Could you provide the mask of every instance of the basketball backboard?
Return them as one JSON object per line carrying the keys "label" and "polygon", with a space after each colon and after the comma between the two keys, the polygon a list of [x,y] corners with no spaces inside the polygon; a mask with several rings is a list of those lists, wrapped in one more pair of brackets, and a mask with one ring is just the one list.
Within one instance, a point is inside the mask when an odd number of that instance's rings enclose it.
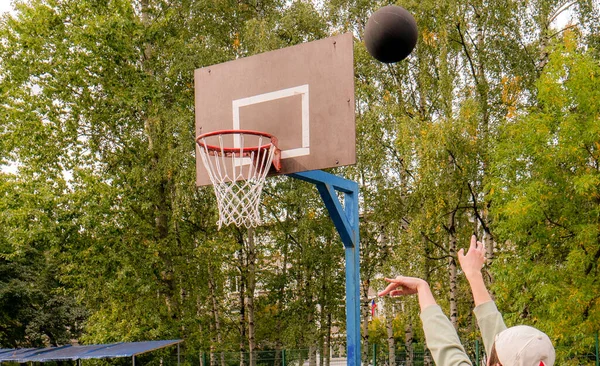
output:
{"label": "basketball backboard", "polygon": [[[281,154],[281,170],[277,173],[284,174],[355,164],[356,158],[355,138],[353,48],[353,37],[351,33],[341,35],[244,58],[195,70],[195,101],[196,135],[221,130],[254,130],[268,133],[277,137]],[[197,151],[197,186],[212,184]],[[238,142],[231,140],[231,146],[235,146]]]}

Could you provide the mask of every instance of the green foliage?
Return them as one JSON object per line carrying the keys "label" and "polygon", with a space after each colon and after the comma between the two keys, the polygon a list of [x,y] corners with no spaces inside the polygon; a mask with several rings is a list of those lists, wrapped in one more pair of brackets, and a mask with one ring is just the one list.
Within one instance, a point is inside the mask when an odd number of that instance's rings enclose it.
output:
{"label": "green foliage", "polygon": [[537,83],[538,103],[527,114],[505,127],[496,155],[497,178],[491,184],[497,204],[497,230],[505,243],[495,269],[497,273],[497,293],[511,323],[525,317],[549,332],[558,345],[568,345],[582,351],[597,331],[599,313],[597,290],[600,237],[600,172],[599,168],[600,128],[600,91],[598,79],[600,69],[591,51],[580,50],[577,33],[566,31],[562,40],[554,45],[546,68]]}
{"label": "green foliage", "polygon": [[[193,70],[201,67],[349,31],[354,34],[357,117],[357,165],[335,171],[359,182],[361,190],[361,270],[363,305],[370,289],[384,286],[381,275],[413,275],[428,278],[444,310],[456,305],[459,331],[465,340],[478,337],[467,284],[459,279],[457,300],[447,295],[456,254],[452,242],[464,247],[473,231],[484,235],[497,254],[490,272],[498,302],[511,324],[524,321],[548,331],[558,345],[575,348],[598,330],[599,186],[599,114],[597,6],[583,0],[572,4],[579,26],[565,31],[555,30],[550,20],[563,7],[559,1],[400,1],[415,16],[419,26],[419,42],[412,56],[402,63],[384,66],[367,54],[361,35],[369,14],[383,4],[366,1],[331,0],[319,3],[310,2],[202,0],[175,2],[157,0],[75,1],[33,0],[17,4],[15,16],[5,15],[0,22],[0,163],[12,172],[0,174],[0,342],[7,346],[60,344],[76,336],[88,343],[163,338],[186,338],[187,352],[239,351],[247,346],[247,288],[254,275],[257,285],[254,295],[257,349],[320,347],[332,328],[345,329],[343,247],[315,188],[288,178],[269,178],[262,206],[265,225],[256,229],[256,273],[252,273],[246,232],[231,227],[217,232],[214,196],[209,188],[195,188]],[[397,342],[403,342],[403,328],[412,322],[414,338],[421,341],[415,300],[391,304],[401,310],[393,324]],[[368,342],[384,342],[385,328],[375,322],[369,330]]]}
{"label": "green foliage", "polygon": [[0,204],[0,225],[3,229],[0,239],[0,343],[5,347],[26,347],[64,344],[80,335],[86,314],[85,309],[76,303],[71,293],[61,280],[60,251],[56,244],[65,241],[71,235],[68,214],[63,209],[61,200],[56,195],[56,190],[43,181],[32,179],[28,182],[17,182],[9,176],[1,174],[0,194],[3,198]]}
{"label": "green foliage", "polygon": [[369,324],[369,330],[368,334],[369,338],[369,343],[372,344],[380,344],[378,345],[386,344],[387,334],[385,322],[385,319],[379,318],[375,318]]}

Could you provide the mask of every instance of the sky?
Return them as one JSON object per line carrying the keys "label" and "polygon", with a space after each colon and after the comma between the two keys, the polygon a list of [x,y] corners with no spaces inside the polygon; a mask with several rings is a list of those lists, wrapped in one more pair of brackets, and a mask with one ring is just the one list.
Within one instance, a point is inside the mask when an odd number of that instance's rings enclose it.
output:
{"label": "sky", "polygon": [[0,0],[0,14],[11,10],[12,8],[11,1],[13,0]]}

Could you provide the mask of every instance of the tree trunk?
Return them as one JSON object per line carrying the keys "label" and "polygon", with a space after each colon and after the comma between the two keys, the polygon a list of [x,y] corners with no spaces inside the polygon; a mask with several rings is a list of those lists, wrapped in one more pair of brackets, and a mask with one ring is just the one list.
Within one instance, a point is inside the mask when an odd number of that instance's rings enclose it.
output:
{"label": "tree trunk", "polygon": [[[307,320],[309,325],[310,333],[307,338],[309,343],[309,352],[308,357],[309,366],[316,366],[316,355],[318,348],[316,344],[317,334],[316,336],[317,331],[315,323],[315,317],[313,305],[313,301],[312,296],[308,296],[306,302],[307,300],[306,306],[307,304],[308,315]],[[307,281],[307,292],[310,293],[310,282]]]}
{"label": "tree trunk", "polygon": [[274,366],[281,366],[282,364],[282,352],[280,346],[276,346],[274,358]]}
{"label": "tree trunk", "polygon": [[[202,301],[199,295],[196,298],[196,317],[199,319],[202,313],[201,307]],[[200,366],[207,366],[203,357],[204,352],[205,351],[201,349],[198,354]],[[202,324],[203,323],[199,322],[198,329],[199,334],[203,334],[203,329]]]}
{"label": "tree trunk", "polygon": [[[362,330],[361,334],[362,342],[361,348],[362,358],[362,364],[369,364],[369,345],[368,338],[369,334],[368,323],[370,306],[369,305],[369,301],[367,297],[364,297],[362,302],[361,311],[360,310],[362,321]],[[369,285],[367,282],[366,286],[368,287]]]}
{"label": "tree trunk", "polygon": [[405,340],[406,362],[406,366],[410,366],[414,365],[414,356],[413,337],[414,333],[413,331],[412,318],[409,313],[407,321],[405,325]]}
{"label": "tree trunk", "polygon": [[[208,281],[208,285],[212,308],[212,313],[213,317],[216,336],[216,345],[222,345],[222,339],[220,317],[219,315],[217,297],[215,292],[214,275],[214,270],[212,266],[208,266],[208,270],[209,276]],[[221,366],[225,366],[224,353],[220,349],[220,360]],[[216,361],[213,361],[213,355],[211,351],[211,365],[216,363]],[[211,343],[211,350],[214,349]]]}
{"label": "tree trunk", "polygon": [[[155,228],[158,242],[164,242],[168,239],[169,231],[168,220],[171,209],[168,198],[168,188],[171,183],[170,179],[163,175],[156,181],[151,181],[152,188],[156,190],[156,197],[153,203]],[[159,255],[163,264],[163,267],[158,276],[158,280],[161,284],[160,293],[163,297],[170,317],[175,318],[179,315],[175,298],[176,296],[173,265],[171,257],[162,251],[159,251]],[[151,169],[159,169],[158,167],[162,157],[161,152],[160,140],[157,135],[157,130],[160,130],[161,118],[157,116],[144,114],[143,116],[145,133],[148,141],[148,149],[151,159],[150,161]],[[144,45],[144,52],[142,60],[143,69],[146,74],[152,77],[155,74],[150,66],[150,62],[153,57],[153,44],[147,41]],[[141,19],[143,24],[147,27],[151,26],[149,6],[149,0],[141,0]],[[147,109],[150,110],[150,101]]]}
{"label": "tree trunk", "polygon": [[396,348],[394,336],[393,331],[393,310],[391,309],[387,311],[389,315],[386,318],[387,341],[388,347],[388,362],[389,366],[395,366],[395,354]]}
{"label": "tree trunk", "polygon": [[255,347],[256,349],[255,334],[255,327],[254,320],[255,316],[254,305],[255,281],[255,267],[256,257],[254,237],[254,228],[248,228],[248,244],[247,253],[248,267],[247,280],[248,284],[247,293],[248,328],[249,363],[250,366],[256,366]]}
{"label": "tree trunk", "polygon": [[315,342],[311,342],[311,343],[309,346],[309,366],[315,366],[317,365],[317,361],[316,356],[318,347],[313,343]]}
{"label": "tree trunk", "polygon": [[239,268],[240,272],[239,295],[239,299],[240,313],[239,320],[240,342],[240,366],[245,366],[245,355],[246,333],[245,305],[246,278],[245,273],[246,273],[244,261],[243,241],[239,250]]}
{"label": "tree trunk", "polygon": [[[493,238],[491,234],[490,236],[487,232],[484,232],[483,242],[485,246],[486,254],[486,264],[489,266],[493,262],[494,258],[494,249],[496,245],[496,243]],[[492,274],[488,271],[486,271],[487,277],[489,282],[493,284],[493,278]],[[494,297],[492,293],[490,293],[493,299],[493,297]]]}
{"label": "tree trunk", "polygon": [[[320,358],[319,356],[318,361],[319,366],[324,366],[324,362],[325,352],[324,348],[325,346],[325,336],[324,332],[326,331],[326,318],[324,312],[324,308],[321,304],[319,311],[319,315],[320,323],[319,321],[318,340]],[[324,291],[324,285],[321,290]]]}
{"label": "tree trunk", "polygon": [[[277,309],[281,310],[284,306],[281,299],[284,299],[287,280],[287,262],[288,258],[287,253],[287,247],[288,246],[284,245],[283,250],[283,262],[281,266],[282,275],[282,279],[281,284],[278,290],[279,294],[277,301]],[[281,352],[283,347],[283,343],[281,339],[282,329],[283,327],[281,315],[282,314],[278,313],[275,320],[275,325],[276,329],[275,340],[276,349],[275,360],[275,366],[281,366],[282,362],[282,356]]]}
{"label": "tree trunk", "polygon": [[331,312],[328,312],[327,317],[327,331],[326,335],[324,348],[325,366],[330,366],[331,358],[331,340],[332,320],[332,316]]}
{"label": "tree trunk", "polygon": [[449,254],[448,263],[448,268],[450,287],[450,320],[454,327],[457,328],[458,317],[457,298],[457,275],[456,252],[455,216],[454,211],[450,216],[448,226],[449,231],[448,236],[448,250]]}
{"label": "tree trunk", "polygon": [[[422,236],[422,243],[425,249],[424,272],[424,280],[429,283],[430,277],[430,264],[431,250],[430,245],[425,236]],[[426,344],[424,344],[423,349],[423,360],[424,366],[429,366],[433,365],[433,362],[430,353],[427,348]]]}

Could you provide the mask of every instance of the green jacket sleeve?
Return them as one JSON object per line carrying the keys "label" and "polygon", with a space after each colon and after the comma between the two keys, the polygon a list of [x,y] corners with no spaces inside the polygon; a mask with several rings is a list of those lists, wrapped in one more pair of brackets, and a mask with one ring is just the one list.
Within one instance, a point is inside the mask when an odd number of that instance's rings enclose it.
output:
{"label": "green jacket sleeve", "polygon": [[472,364],[460,342],[459,338],[455,329],[438,305],[432,305],[422,311],[421,317],[427,345],[437,366],[471,366]]}
{"label": "green jacket sleeve", "polygon": [[493,301],[488,301],[475,307],[474,311],[482,337],[486,352],[489,357],[493,343],[494,343],[496,335],[507,328],[499,311]]}

